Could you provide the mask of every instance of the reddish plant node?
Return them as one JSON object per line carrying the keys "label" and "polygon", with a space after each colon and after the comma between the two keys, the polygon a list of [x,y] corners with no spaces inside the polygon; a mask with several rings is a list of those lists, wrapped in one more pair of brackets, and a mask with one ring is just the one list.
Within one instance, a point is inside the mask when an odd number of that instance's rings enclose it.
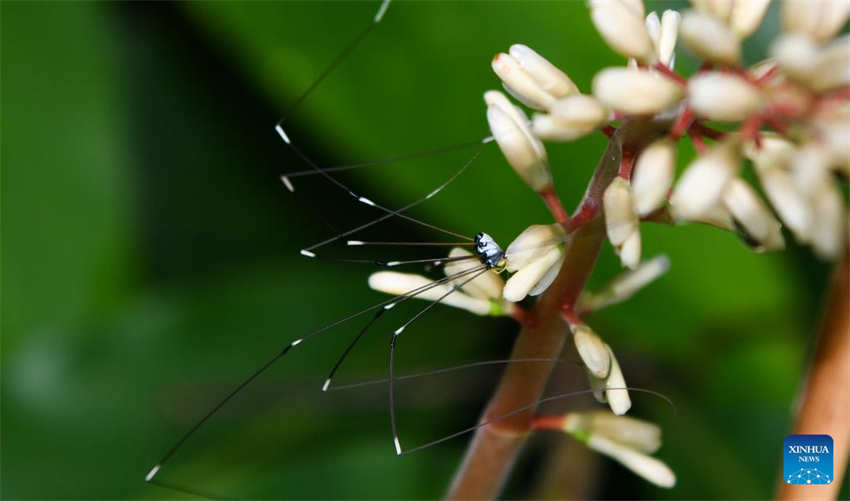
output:
{"label": "reddish plant node", "polygon": [[678,140],[682,135],[691,125],[693,121],[693,111],[687,104],[681,111],[671,127],[670,135],[673,140]]}
{"label": "reddish plant node", "polygon": [[538,416],[533,418],[530,426],[532,430],[562,430],[565,424],[566,416],[564,415],[551,415],[549,416]]}
{"label": "reddish plant node", "polygon": [[551,184],[539,192],[539,193],[549,210],[557,222],[563,226],[567,226],[569,218],[553,186]]}
{"label": "reddish plant node", "polygon": [[656,62],[653,66],[658,72],[669,78],[675,82],[682,87],[685,88],[687,87],[687,80],[669,68],[661,62]]}

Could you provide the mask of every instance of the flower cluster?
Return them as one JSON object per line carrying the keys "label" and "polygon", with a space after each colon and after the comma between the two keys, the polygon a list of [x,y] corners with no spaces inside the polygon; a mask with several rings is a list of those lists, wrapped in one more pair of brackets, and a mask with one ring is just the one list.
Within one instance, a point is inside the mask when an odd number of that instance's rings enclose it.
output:
{"label": "flower cluster", "polygon": [[[757,30],[769,6],[770,0],[691,0],[692,10],[646,14],[642,0],[589,0],[590,18],[604,41],[627,60],[623,66],[602,69],[593,78],[591,92],[585,95],[563,70],[524,44],[516,44],[493,58],[492,67],[507,94],[494,90],[485,92],[486,115],[493,137],[513,170],[546,202],[557,224],[529,226],[505,251],[505,266],[467,282],[441,285],[421,297],[445,302],[477,314],[520,315],[519,300],[542,293],[557,277],[564,260],[564,248],[579,227],[603,216],[608,239],[627,271],[598,293],[587,292],[562,312],[597,399],[608,403],[614,415],[624,414],[631,406],[623,374],[609,345],[581,320],[581,315],[621,301],[666,271],[670,262],[663,256],[642,262],[641,221],[709,224],[732,232],[757,252],[785,248],[784,225],[799,243],[809,244],[820,258],[834,259],[844,250],[848,216],[838,177],[850,177],[850,36],[835,38],[850,14],[848,0],[784,0],[781,5],[783,32],[770,46],[771,57],[747,67],[742,63],[742,41]],[[604,133],[619,152],[619,170],[594,203],[582,204],[571,218],[558,200],[544,141],[572,141],[595,132]],[[657,448],[611,436],[611,430],[592,422],[615,422],[626,428],[634,427],[624,418],[591,419],[573,414],[563,428],[604,454],[608,454],[659,485],[672,486],[675,477],[664,464],[645,455]],[[380,272],[369,279],[373,288],[398,295],[427,283],[426,277]],[[703,62],[696,73],[686,78],[674,71],[677,41]],[[677,151],[683,137],[690,140],[698,153],[676,178]],[[749,161],[766,200],[741,175]],[[631,124],[650,124],[638,138],[625,132]],[[463,270],[458,265],[446,266],[448,276]],[[508,95],[533,112],[530,117]],[[497,274],[506,270],[511,275],[505,282]],[[452,287],[459,288],[458,294],[444,295]],[[455,248],[450,256],[461,256],[464,251]]]}

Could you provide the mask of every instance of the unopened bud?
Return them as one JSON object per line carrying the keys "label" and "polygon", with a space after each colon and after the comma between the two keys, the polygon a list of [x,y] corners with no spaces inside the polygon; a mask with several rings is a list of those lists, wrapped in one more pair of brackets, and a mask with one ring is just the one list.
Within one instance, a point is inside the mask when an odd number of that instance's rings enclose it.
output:
{"label": "unopened bud", "polygon": [[726,20],[730,18],[734,7],[734,0],[691,0],[690,2],[696,10],[710,15],[720,20]]}
{"label": "unopened bud", "polygon": [[639,222],[637,215],[634,211],[632,194],[631,189],[627,181],[620,177],[616,177],[606,189],[603,195],[603,204],[607,235],[612,244],[616,246],[622,245],[631,234],[638,230]]}
{"label": "unopened bud", "polygon": [[607,346],[590,327],[584,324],[570,325],[576,349],[587,370],[592,376],[600,379],[604,379],[608,377],[611,365],[611,359]]}
{"label": "unopened bud", "polygon": [[538,290],[537,286],[543,280],[548,277],[553,267],[557,267],[561,261],[563,251],[557,246],[548,249],[544,254],[529,262],[510,277],[506,282],[503,291],[503,297],[507,300],[513,302],[519,302],[533,291]]}
{"label": "unopened bud", "polygon": [[707,153],[698,157],[686,168],[679,181],[671,198],[671,203],[674,215],[677,219],[692,220],[698,220],[718,203],[727,184],[737,173],[739,166],[737,152],[737,145],[727,142],[719,144]]}
{"label": "unopened bud", "polygon": [[641,250],[642,246],[641,241],[641,234],[639,230],[636,230],[624,241],[622,245],[616,248],[617,253],[620,258],[622,265],[630,269],[634,269],[639,265],[641,257]]}
{"label": "unopened bud", "polygon": [[[495,273],[489,272],[481,274],[470,281],[470,277],[465,275],[454,280],[453,283],[471,296],[483,299],[494,300],[501,299],[504,282],[500,276]],[[477,261],[471,258],[473,254],[465,249],[457,247],[452,248],[444,265],[444,272],[446,276],[449,276],[467,271],[470,267],[470,263],[474,263]],[[463,257],[471,257],[468,259],[455,260]]]}
{"label": "unopened bud", "polygon": [[681,21],[681,16],[676,10],[665,10],[661,19],[660,32],[658,40],[656,43],[656,51],[660,62],[668,67],[672,67],[675,59],[675,48],[678,36],[679,28]]}
{"label": "unopened bud", "polygon": [[532,129],[540,138],[564,141],[574,140],[593,131],[599,126],[608,121],[609,113],[594,97],[579,94],[558,100],[552,106],[549,115],[535,114],[533,119]]}
{"label": "unopened bud", "polygon": [[792,0],[782,1],[781,15],[783,28],[786,32],[802,35],[815,41],[821,42],[831,39],[842,27],[850,15],[850,3],[846,0],[818,0],[814,1]]}
{"label": "unopened bud", "polygon": [[808,86],[813,83],[818,63],[820,49],[814,42],[805,36],[795,35],[784,35],[776,40],[771,47],[771,53],[785,74],[796,81]]}
{"label": "unopened bud", "polygon": [[781,233],[781,225],[774,217],[752,188],[742,180],[737,178],[730,181],[724,192],[722,199],[725,206],[730,212],[736,222],[744,240],[757,250],[770,251],[784,248],[784,240]]}
{"label": "unopened bud", "polygon": [[654,114],[675,106],[684,96],[684,90],[672,80],[653,71],[627,68],[608,68],[597,73],[593,80],[593,95],[606,106],[624,113],[637,115],[648,114]]}
{"label": "unopened bud", "polygon": [[630,187],[627,181],[620,177],[616,177],[606,189],[603,195],[603,205],[608,237],[624,265],[630,268],[636,267],[640,260],[641,244],[638,216],[634,209],[634,203]]}
{"label": "unopened bud", "polygon": [[513,273],[526,266],[532,261],[542,256],[550,250],[563,244],[566,238],[563,228],[559,223],[545,225],[533,225],[528,227],[515,238],[505,250],[506,266],[507,271]]}
{"label": "unopened bud", "polygon": [[470,296],[455,290],[450,284],[438,284],[427,290],[422,290],[435,283],[430,279],[421,275],[384,271],[370,274],[368,281],[370,288],[390,294],[399,296],[412,295],[419,299],[431,301],[437,301],[455,307],[466,310],[478,315],[487,315],[493,312],[491,302],[487,300]]}
{"label": "unopened bud", "polygon": [[769,132],[763,132],[760,137],[760,143],[757,147],[754,142],[749,142],[745,143],[743,151],[745,157],[752,161],[757,168],[787,168],[796,148],[795,145],[783,137],[775,133]]}
{"label": "unopened bud", "polygon": [[626,58],[634,58],[644,62],[652,62],[655,58],[653,43],[645,26],[643,5],[641,1],[605,0],[590,0],[591,18],[597,30],[611,48]]}
{"label": "unopened bud", "polygon": [[511,166],[530,187],[536,191],[540,191],[551,184],[552,180],[546,152],[540,140],[534,136],[529,127],[527,119],[522,111],[508,101],[504,95],[496,91],[488,91],[485,95],[485,101],[488,105],[487,114],[488,121],[491,131],[501,150]]}
{"label": "unopened bud", "polygon": [[690,107],[701,117],[718,121],[742,121],[760,109],[763,104],[763,99],[758,88],[738,76],[717,72],[707,72],[696,76],[691,79],[688,86],[688,98]]}
{"label": "unopened bud", "polygon": [[675,144],[669,137],[652,143],[643,150],[637,158],[631,184],[634,201],[634,205],[638,215],[643,216],[662,206],[672,185],[675,171]]}
{"label": "unopened bud", "polygon": [[631,406],[631,402],[624,377],[617,361],[610,347],[606,344],[610,357],[611,365],[609,374],[605,381],[605,395],[608,402],[609,406],[614,414],[621,415],[625,414]]}
{"label": "unopened bud", "polygon": [[674,486],[676,481],[675,475],[669,467],[659,460],[600,435],[591,435],[587,441],[588,447],[610,457],[650,482],[661,487],[670,488]]}
{"label": "unopened bud", "polygon": [[510,54],[501,53],[496,55],[492,62],[492,68],[502,81],[508,91],[522,102],[530,107],[538,109],[547,109],[555,99],[577,92],[577,89],[567,75],[547,60],[525,45],[515,44],[510,49]]}
{"label": "unopened bud", "polygon": [[657,451],[661,445],[661,428],[650,422],[626,416],[618,416],[608,411],[598,410],[583,412],[571,412],[565,416],[563,428],[566,432],[585,436],[598,435],[647,454]]}
{"label": "unopened bud", "polygon": [[736,0],[733,4],[732,10],[728,19],[731,27],[739,37],[744,38],[749,36],[756,31],[763,19],[771,0]]}
{"label": "unopened bud", "polygon": [[795,184],[792,175],[787,171],[781,168],[757,164],[756,172],[767,197],[783,221],[794,234],[797,240],[803,243],[810,241],[812,229],[812,212],[808,201]]}
{"label": "unopened bud", "polygon": [[830,181],[831,174],[829,168],[831,159],[829,153],[826,148],[816,142],[811,142],[804,145],[797,150],[792,157],[790,166],[792,175],[796,186],[803,194],[811,196],[820,191],[821,187]]}
{"label": "unopened bud", "polygon": [[509,50],[509,54],[517,61],[524,72],[530,76],[540,87],[545,92],[556,98],[562,98],[579,92],[577,87],[565,73],[528,46],[521,44],[513,44]]}
{"label": "unopened bud", "polygon": [[600,291],[595,293],[587,292],[583,293],[580,299],[580,310],[597,311],[605,307],[622,302],[630,298],[637,292],[669,270],[670,260],[666,255],[660,255],[641,263],[636,269],[624,272],[619,275],[603,287]]}
{"label": "unopened bud", "polygon": [[833,260],[840,256],[846,241],[845,233],[847,224],[846,210],[840,191],[834,182],[824,184],[820,192],[812,199],[816,224],[813,226],[812,244],[817,255],[826,260]]}
{"label": "unopened bud", "polygon": [[737,64],[740,59],[740,42],[737,35],[724,23],[715,17],[705,13],[693,11],[688,11],[683,16],[680,28],[680,36],[683,43],[694,53],[710,61],[725,64]]}
{"label": "unopened bud", "polygon": [[571,128],[591,130],[601,125],[607,121],[609,114],[608,110],[598,101],[593,97],[585,95],[576,95],[561,99],[555,102],[550,112],[553,118],[557,121]]}
{"label": "unopened bud", "polygon": [[818,91],[825,91],[844,86],[850,84],[850,35],[847,35],[835,40],[821,50],[820,55],[817,61],[817,66],[813,82],[813,88]]}

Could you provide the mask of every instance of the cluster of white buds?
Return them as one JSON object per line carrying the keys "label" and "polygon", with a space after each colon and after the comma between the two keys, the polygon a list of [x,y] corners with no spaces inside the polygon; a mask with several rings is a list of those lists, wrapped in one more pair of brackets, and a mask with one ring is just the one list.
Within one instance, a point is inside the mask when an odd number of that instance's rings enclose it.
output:
{"label": "cluster of white buds", "polygon": [[604,411],[571,412],[563,418],[562,429],[592,449],[610,457],[657,486],[668,488],[674,487],[676,480],[675,475],[666,464],[650,455],[661,447],[661,429],[655,424],[625,416],[619,416]]}
{"label": "cluster of white buds", "polygon": [[[409,297],[431,301],[439,301],[444,304],[466,310],[477,315],[503,316],[511,313],[511,305],[503,300],[501,296],[504,283],[500,277],[493,273],[483,273],[471,280],[472,274],[457,278],[452,282],[436,283],[431,279],[422,275],[389,271],[381,271],[369,275],[368,284],[372,289],[404,298]],[[454,269],[455,263],[446,263],[446,275],[462,270]],[[452,252],[455,256],[469,253],[461,249]],[[389,302],[383,307],[389,309],[398,302]]]}
{"label": "cluster of white buds", "polygon": [[[670,136],[639,151],[633,172],[615,180],[604,195],[609,238],[626,266],[633,267],[640,261],[639,219],[664,206],[674,177],[675,140],[686,130],[693,137],[701,154],[687,166],[670,197],[670,211],[675,220],[706,222],[735,232],[756,251],[781,250],[785,245],[779,220],[772,214],[774,210],[801,243],[810,243],[817,254],[829,260],[838,256],[845,244],[847,213],[834,173],[850,173],[850,36],[832,40],[850,15],[850,3],[846,0],[820,0],[813,4],[796,0],[782,2],[782,16],[785,33],[772,45],[773,58],[747,69],[740,66],[742,40],[757,29],[768,7],[769,0],[692,0],[695,9],[683,14],[678,35],[690,51],[706,61],[701,70],[689,80],[673,74],[658,52],[653,55],[648,40],[668,51],[676,36],[664,37],[664,17],[670,25],[679,24],[676,16],[650,14],[642,24],[643,8],[640,0],[591,0],[592,21],[609,46],[633,62],[627,67],[603,69],[595,76],[593,85],[595,97],[624,121],[634,116],[674,119]],[[745,156],[753,162],[772,209],[751,186],[738,177]],[[737,131],[725,133],[705,128],[702,120],[740,124]],[[704,145],[705,129],[719,142],[712,147]],[[776,131],[762,131],[764,124]]]}
{"label": "cluster of white buds", "polygon": [[576,349],[584,365],[594,396],[598,401],[603,403],[607,402],[612,411],[618,415],[624,414],[632,407],[624,376],[610,346],[601,339],[590,327],[583,323],[569,323]]}
{"label": "cluster of white buds", "polygon": [[506,282],[503,292],[503,296],[507,301],[519,302],[529,295],[536,296],[545,291],[551,284],[557,276],[564,258],[564,244],[566,237],[563,228],[559,224],[531,225],[512,241],[505,251],[506,270],[513,274]]}
{"label": "cluster of white buds", "polygon": [[[529,296],[536,296],[543,293],[552,283],[557,276],[564,259],[564,245],[568,237],[560,224],[532,225],[522,232],[504,251],[504,269],[498,268],[476,275],[471,270],[477,269],[481,264],[471,265],[475,261],[473,253],[459,247],[453,248],[442,265],[446,277],[456,277],[448,280],[435,281],[422,275],[385,271],[373,273],[369,278],[369,286],[375,290],[402,297],[408,296],[431,301],[436,301],[481,315],[501,316],[514,313],[514,304]],[[502,280],[500,274],[503,270],[512,274],[507,281]],[[396,303],[389,303],[388,308]]]}

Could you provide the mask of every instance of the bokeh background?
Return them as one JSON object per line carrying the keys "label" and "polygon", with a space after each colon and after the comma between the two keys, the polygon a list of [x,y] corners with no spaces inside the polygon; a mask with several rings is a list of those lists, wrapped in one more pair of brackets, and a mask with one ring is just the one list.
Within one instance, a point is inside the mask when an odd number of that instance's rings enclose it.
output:
{"label": "bokeh background", "polygon": [[[297,250],[376,215],[321,179],[298,178],[294,195],[284,191],[277,176],[306,168],[278,139],[272,126],[334,57],[372,18],[379,2],[275,2],[117,3],[2,2],[2,497],[7,498],[174,498],[190,496],[142,482],[146,472],[190,425],[236,383],[294,338],[383,298],[365,287],[370,266],[304,259]],[[673,264],[669,274],[627,303],[596,314],[588,320],[616,351],[630,384],[662,392],[675,402],[675,410],[659,399],[635,393],[633,415],[660,422],[665,432],[660,455],[679,475],[674,490],[658,490],[612,462],[555,433],[536,436],[526,449],[504,495],[510,498],[765,498],[772,495],[781,468],[781,446],[817,326],[830,267],[792,243],[782,254],[755,255],[732,235],[702,226],[668,227],[644,225],[645,256],[668,252]],[[559,2],[393,2],[383,22],[288,119],[286,128],[301,148],[323,165],[359,162],[479,139],[487,135],[482,92],[498,85],[488,66],[492,55],[516,42],[526,42],[561,66],[586,92],[596,69],[621,63],[593,30],[583,1]],[[401,459],[392,452],[384,385],[327,393],[318,391],[327,373],[365,318],[306,342],[230,404],[169,462],[161,480],[216,495],[263,498],[433,498],[442,495],[466,445],[467,436]],[[491,146],[457,182],[411,214],[465,234],[486,231],[505,244],[529,224],[550,221],[545,209]],[[405,333],[398,354],[399,372],[408,373],[507,356],[517,327],[508,319],[478,318],[439,306]],[[398,386],[401,438],[409,447],[473,425],[502,368],[490,367],[410,380]],[[340,173],[340,179],[385,206],[398,207],[429,192],[472,156],[468,149],[435,157]],[[559,192],[568,207],[575,205],[604,146],[602,135],[549,148]],[[340,384],[381,377],[386,373],[388,336],[420,303],[389,317],[368,334],[339,374]],[[446,240],[429,229],[395,222],[366,233],[363,238]],[[403,250],[329,247],[326,256],[397,258],[440,255]],[[775,9],[745,50],[750,61],[758,60],[778,28]],[[555,375],[551,391],[584,388],[582,371],[566,362]],[[614,276],[619,264],[607,246],[592,282],[597,285]],[[586,395],[546,405],[552,413],[595,406]],[[680,53],[678,68],[692,70],[695,63]],[[683,4],[650,2],[650,9]],[[683,147],[679,164],[694,153]]]}

